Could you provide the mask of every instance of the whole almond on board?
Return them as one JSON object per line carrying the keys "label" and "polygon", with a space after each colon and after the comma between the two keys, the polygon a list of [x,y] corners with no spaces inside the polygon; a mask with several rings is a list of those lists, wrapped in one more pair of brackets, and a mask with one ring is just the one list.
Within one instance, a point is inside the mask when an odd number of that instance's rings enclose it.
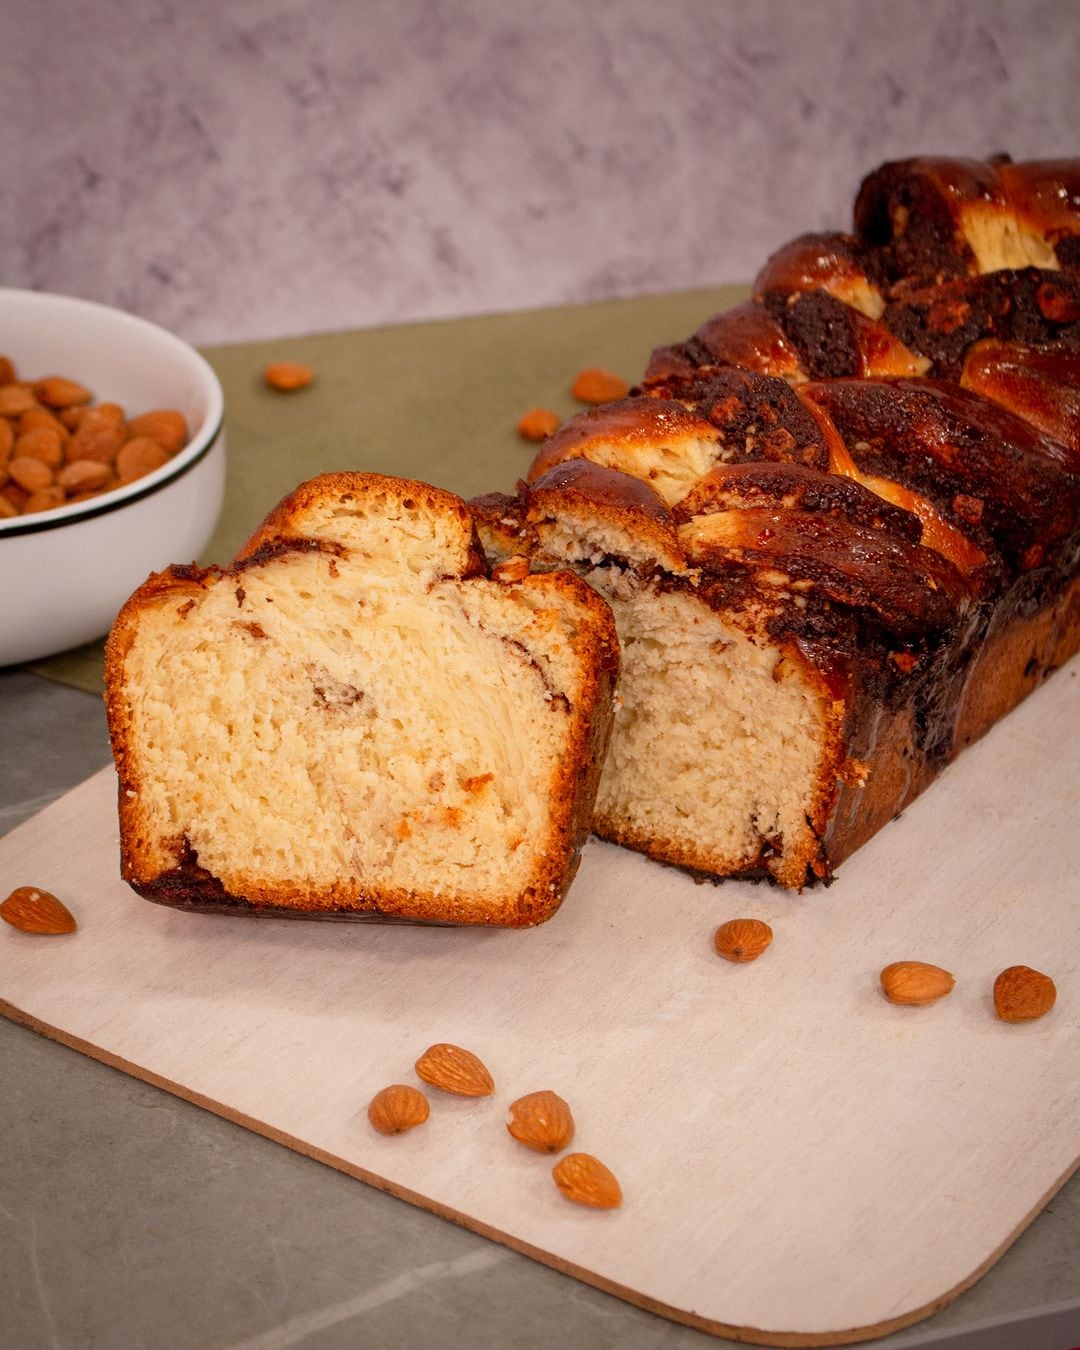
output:
{"label": "whole almond on board", "polygon": [[584,1153],[573,1153],[565,1156],[552,1168],[552,1175],[561,1193],[575,1203],[602,1209],[612,1209],[620,1206],[623,1198],[621,1188],[614,1174],[594,1156]]}
{"label": "whole almond on board", "polygon": [[955,985],[955,978],[948,971],[931,964],[914,961],[901,961],[886,966],[880,973],[881,985],[887,998],[894,1003],[910,1005],[928,1004],[949,994]]}
{"label": "whole almond on board", "polygon": [[575,1125],[571,1110],[565,1100],[549,1089],[526,1094],[510,1105],[507,1121],[507,1128],[512,1137],[527,1147],[541,1153],[555,1153],[566,1147],[573,1137]]}
{"label": "whole almond on board", "polygon": [[37,887],[23,886],[15,889],[0,905],[0,915],[7,923],[24,932],[49,935],[58,935],[75,931],[77,924],[72,914],[56,896]]}
{"label": "whole almond on board", "polygon": [[476,1097],[491,1095],[495,1089],[491,1074],[479,1058],[470,1051],[449,1043],[438,1043],[428,1048],[415,1064],[416,1073],[422,1080],[443,1091],[461,1096]]}
{"label": "whole almond on board", "polygon": [[998,1018],[1007,1022],[1029,1021],[1042,1017],[1052,1009],[1056,1000],[1056,987],[1052,978],[1027,966],[1019,965],[1004,969],[996,978],[993,991],[995,1008]]}
{"label": "whole almond on board", "polygon": [[600,368],[587,368],[579,372],[572,387],[572,396],[578,401],[591,404],[598,404],[623,398],[629,393],[628,383],[613,372]]}
{"label": "whole almond on board", "polygon": [[311,384],[314,378],[314,371],[308,366],[294,362],[282,361],[269,364],[264,371],[264,380],[269,387],[282,392],[290,392],[304,388]]}
{"label": "whole almond on board", "polygon": [[773,940],[773,932],[770,926],[762,920],[747,918],[736,918],[728,921],[718,927],[714,937],[714,948],[719,955],[732,962],[746,962],[754,960],[766,950]]}
{"label": "whole almond on board", "polygon": [[370,1123],[380,1133],[390,1135],[398,1134],[414,1128],[427,1120],[429,1115],[429,1104],[423,1093],[409,1085],[393,1084],[380,1090],[370,1102],[367,1112]]}
{"label": "whole almond on board", "polygon": [[560,418],[553,410],[538,407],[527,410],[521,417],[517,425],[518,434],[524,439],[533,442],[541,442],[553,433],[560,424]]}

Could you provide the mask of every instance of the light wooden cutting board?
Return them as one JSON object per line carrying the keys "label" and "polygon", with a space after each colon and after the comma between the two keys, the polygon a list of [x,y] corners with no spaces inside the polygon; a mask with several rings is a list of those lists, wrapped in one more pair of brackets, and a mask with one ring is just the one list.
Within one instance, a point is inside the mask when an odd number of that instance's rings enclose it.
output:
{"label": "light wooden cutting board", "polygon": [[[1074,1170],[1080,1155],[1080,919],[1076,823],[1080,815],[1080,684],[1074,664],[968,751],[921,800],[842,867],[836,885],[794,896],[742,883],[711,887],[594,840],[563,909],[543,928],[522,932],[259,921],[175,913],[140,900],[118,880],[113,774],[102,772],[0,841],[0,891],[34,883],[67,898],[82,924],[77,934],[47,940],[0,928],[0,1009],[14,1019],[644,1307],[711,1332],[767,1344],[810,1345],[873,1338],[927,1315],[960,1292],[994,1261]],[[506,1106],[520,1094],[549,1087],[571,1102],[579,1127],[573,1147],[598,1154],[620,1177],[626,1201],[615,1213],[585,1211],[562,1199],[550,1177],[551,1160],[524,1150],[504,1130]],[[496,1097],[472,1102],[433,1094],[429,1123],[404,1137],[382,1138],[369,1127],[364,1108],[378,1087],[412,1080],[416,1056],[442,1039],[476,1050],[496,1076]],[[1059,1005],[1042,1022],[1006,1026],[994,1017],[990,988],[998,970],[1022,962],[1053,974]],[[953,995],[934,1007],[897,1008],[882,998],[876,976],[885,963],[910,957],[944,965],[958,977]],[[758,963],[732,967],[711,951],[714,926],[738,914],[766,917],[777,937]]]}

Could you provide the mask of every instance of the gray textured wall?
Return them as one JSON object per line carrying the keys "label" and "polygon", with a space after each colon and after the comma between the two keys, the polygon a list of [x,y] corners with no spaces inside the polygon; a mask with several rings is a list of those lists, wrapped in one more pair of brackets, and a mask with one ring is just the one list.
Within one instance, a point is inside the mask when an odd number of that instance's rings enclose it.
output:
{"label": "gray textured wall", "polygon": [[1080,154],[1080,6],[1069,0],[836,0],[727,3],[721,0],[232,0],[6,0],[0,45],[0,163],[5,199],[0,221],[0,275],[6,284],[71,292],[127,307],[199,341],[297,333],[750,279],[770,249],[805,229],[846,226],[860,176],[883,159],[930,151],[981,156],[1003,148],[1019,158]]}

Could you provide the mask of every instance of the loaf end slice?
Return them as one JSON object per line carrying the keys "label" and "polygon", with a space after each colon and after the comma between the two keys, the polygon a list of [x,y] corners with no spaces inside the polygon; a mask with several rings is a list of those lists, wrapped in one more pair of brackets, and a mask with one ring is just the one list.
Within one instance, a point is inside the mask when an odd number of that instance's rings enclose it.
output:
{"label": "loaf end slice", "polygon": [[189,909],[289,916],[528,926],[553,915],[573,878],[587,833],[609,729],[619,649],[609,609],[579,578],[566,573],[501,582],[488,577],[470,511],[459,498],[423,483],[344,472],[304,483],[274,510],[229,567],[172,567],[148,579],[121,609],[106,648],[106,703],[118,777],[122,874],[148,899]]}

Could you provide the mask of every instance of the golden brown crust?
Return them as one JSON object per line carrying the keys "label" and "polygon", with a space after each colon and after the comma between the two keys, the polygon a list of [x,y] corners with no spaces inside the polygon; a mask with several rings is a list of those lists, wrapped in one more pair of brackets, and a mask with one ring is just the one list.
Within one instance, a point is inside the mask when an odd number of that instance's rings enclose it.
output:
{"label": "golden brown crust", "polygon": [[536,456],[528,474],[528,481],[533,482],[564,462],[582,459],[617,468],[647,450],[698,441],[715,442],[719,437],[718,428],[675,400],[627,398],[603,404],[578,414],[568,420],[550,437]]}

